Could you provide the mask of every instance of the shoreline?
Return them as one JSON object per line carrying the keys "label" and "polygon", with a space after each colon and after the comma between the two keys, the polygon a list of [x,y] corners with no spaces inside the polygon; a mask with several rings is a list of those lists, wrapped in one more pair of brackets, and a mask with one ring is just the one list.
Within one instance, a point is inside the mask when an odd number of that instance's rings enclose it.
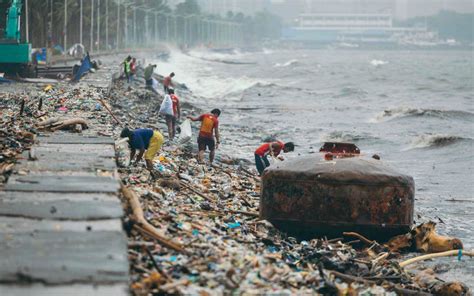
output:
{"label": "shoreline", "polygon": [[[382,253],[366,255],[364,249],[356,252],[350,244],[322,239],[316,239],[309,242],[298,242],[279,232],[265,221],[258,221],[247,213],[255,214],[258,208],[259,182],[245,170],[224,163],[218,168],[211,169],[195,164],[192,145],[184,148],[165,146],[161,155],[165,158],[158,163],[164,167],[161,177],[156,179],[143,168],[119,168],[123,183],[131,186],[141,200],[145,218],[163,234],[175,241],[192,249],[192,255],[179,254],[163,247],[133,228],[133,219],[125,218],[125,227],[129,232],[129,255],[131,263],[131,287],[135,295],[145,295],[156,292],[199,293],[221,293],[249,291],[291,293],[315,293],[315,287],[331,289],[357,289],[355,291],[379,291],[371,281],[357,275],[361,270],[354,260],[378,259]],[[141,80],[130,92],[121,88],[112,88],[108,102],[113,112],[121,121],[140,127],[164,127],[162,118],[157,115],[159,104],[155,96],[144,88]],[[79,104],[78,98],[69,98],[66,102],[70,109],[67,114],[55,112],[50,104],[52,100],[47,103],[49,115],[59,115],[67,117],[72,114],[87,118],[91,123],[91,129],[85,130],[85,134],[104,133],[117,136],[121,129],[105,110],[94,111],[96,101],[84,103],[88,90],[94,98],[103,98],[102,88],[95,89],[79,85],[72,85],[83,89],[83,103]],[[328,271],[326,264],[335,263],[337,273],[347,263],[357,271],[345,277]],[[395,256],[376,264],[379,272],[401,259]],[[374,280],[376,285],[383,285],[390,290],[403,289],[391,284],[383,277]],[[107,74],[112,76],[115,66],[106,65]],[[56,88],[70,90],[72,86],[59,83]],[[413,280],[403,274],[396,274],[399,279]],[[127,151],[118,149],[119,158],[123,158]],[[363,287],[354,287],[349,283],[362,282]],[[61,92],[52,96],[54,100],[59,100]],[[95,79],[97,74],[88,74],[88,79]],[[33,100],[27,107],[37,106]],[[31,118],[27,124],[32,125],[35,120]],[[81,110],[84,104],[90,111]],[[156,111],[152,110],[151,105],[156,105]],[[32,92],[38,90],[32,85]]]}

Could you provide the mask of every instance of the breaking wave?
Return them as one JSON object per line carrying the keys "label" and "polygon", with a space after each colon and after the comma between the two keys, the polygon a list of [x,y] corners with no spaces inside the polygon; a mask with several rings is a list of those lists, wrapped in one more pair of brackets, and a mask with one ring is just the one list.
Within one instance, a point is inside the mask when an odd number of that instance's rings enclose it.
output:
{"label": "breaking wave", "polygon": [[273,66],[276,67],[286,67],[296,65],[300,62],[296,59],[291,59],[293,60],[290,60],[282,64],[281,63],[277,63]]}
{"label": "breaking wave", "polygon": [[474,139],[457,136],[447,135],[422,135],[415,139],[411,144],[411,148],[430,148],[443,147],[461,142],[467,141],[471,142]]}
{"label": "breaking wave", "polygon": [[322,142],[355,142],[367,140],[375,140],[380,139],[367,133],[358,134],[354,133],[339,131],[334,131],[329,133],[323,134],[321,135],[320,140]]}
{"label": "breaking wave", "polygon": [[413,117],[434,117],[438,118],[461,119],[474,119],[474,113],[466,111],[456,110],[447,110],[429,109],[407,108],[397,108],[385,110],[375,118],[374,122],[385,121],[390,120],[398,118]]}
{"label": "breaking wave", "polygon": [[370,61],[370,64],[375,67],[381,66],[389,63],[386,61],[374,59]]}
{"label": "breaking wave", "polygon": [[274,52],[275,51],[270,49],[264,48],[263,47],[262,52],[266,55],[273,54]]}

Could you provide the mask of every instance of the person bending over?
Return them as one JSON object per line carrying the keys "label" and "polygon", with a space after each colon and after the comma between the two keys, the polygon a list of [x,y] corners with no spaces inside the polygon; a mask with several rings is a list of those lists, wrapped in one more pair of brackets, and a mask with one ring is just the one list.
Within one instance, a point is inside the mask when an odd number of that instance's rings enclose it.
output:
{"label": "person bending over", "polygon": [[[120,137],[124,138],[129,137],[129,144],[131,151],[130,158],[131,164],[136,156],[135,162],[131,165],[137,165],[141,160],[144,154],[147,168],[152,171],[153,165],[152,161],[155,156],[161,148],[164,141],[164,139],[162,135],[159,131],[155,131],[151,129],[137,129],[133,131],[129,130],[128,128],[124,128],[121,133]],[[138,154],[136,154],[138,149]]]}
{"label": "person bending over", "polygon": [[[260,177],[264,171],[270,164],[268,158],[268,154],[273,158],[278,157],[281,151],[285,153],[289,152],[294,151],[294,143],[290,142],[284,143],[280,141],[274,141],[276,142],[265,143],[260,146],[255,152],[255,161],[257,170]],[[278,159],[282,160],[281,155]]]}
{"label": "person bending over", "polygon": [[[199,134],[198,139],[198,150],[199,148],[198,157],[198,162],[202,164],[204,158],[204,154],[206,147],[210,149],[209,157],[211,166],[215,156],[215,149],[217,149],[220,143],[220,139],[218,127],[219,122],[218,118],[222,112],[218,109],[214,109],[209,113],[203,114],[196,118],[189,116],[188,118],[193,121],[201,121],[201,125]],[[215,135],[215,139],[214,140],[213,131]]]}

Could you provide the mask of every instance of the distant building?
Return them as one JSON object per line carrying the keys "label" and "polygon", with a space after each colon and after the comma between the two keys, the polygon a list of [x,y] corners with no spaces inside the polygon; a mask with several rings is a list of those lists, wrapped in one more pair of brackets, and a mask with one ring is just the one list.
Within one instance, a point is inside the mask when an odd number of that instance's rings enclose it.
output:
{"label": "distant building", "polygon": [[269,0],[197,0],[202,10],[208,13],[213,14],[218,14],[223,16],[227,14],[227,12],[231,11],[235,14],[240,12],[247,15],[252,15],[259,11],[261,11],[267,7]]}
{"label": "distant building", "polygon": [[463,13],[470,13],[474,12],[474,4],[473,0],[269,0],[270,5],[266,6],[269,10],[283,18],[286,22],[290,22],[300,14],[305,13],[391,13],[394,19],[398,19],[402,20],[418,16],[432,15],[436,14],[441,10],[452,10]]}
{"label": "distant building", "polygon": [[406,42],[421,39],[427,39],[431,40],[437,37],[431,33],[425,28],[415,28],[393,27],[392,13],[332,13],[326,12],[324,13],[306,13],[299,15],[292,26],[285,27],[282,32],[282,37],[284,40],[301,42],[316,43],[343,44],[351,46],[361,44],[388,44]]}

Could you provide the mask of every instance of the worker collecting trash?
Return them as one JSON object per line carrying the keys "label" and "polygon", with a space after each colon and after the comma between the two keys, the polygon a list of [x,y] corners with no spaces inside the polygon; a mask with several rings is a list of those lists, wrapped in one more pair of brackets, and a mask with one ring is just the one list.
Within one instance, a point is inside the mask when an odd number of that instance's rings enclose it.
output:
{"label": "worker collecting trash", "polygon": [[150,64],[144,69],[145,87],[146,89],[150,89],[152,91],[156,94],[158,94],[158,92],[156,86],[156,81],[153,77],[154,70],[156,69],[157,65],[155,64]]}
{"label": "worker collecting trash", "polygon": [[[195,118],[188,116],[191,121],[201,121],[201,126],[198,138],[198,150],[199,148],[198,157],[198,162],[202,164],[204,163],[204,153],[207,147],[210,151],[209,155],[210,163],[212,165],[215,155],[215,151],[218,147],[220,143],[220,139],[218,127],[219,122],[218,118],[222,112],[218,109],[213,109],[210,113],[201,115]],[[215,135],[215,140],[214,138],[213,131]]]}
{"label": "worker collecting trash", "polygon": [[174,87],[174,85],[172,81],[172,79],[175,75],[175,73],[173,72],[169,74],[171,75],[165,77],[163,81],[164,90],[165,94],[168,94],[169,92],[169,88]]}
{"label": "worker collecting trash", "polygon": [[263,172],[270,164],[268,157],[269,154],[272,158],[278,158],[280,161],[284,159],[279,155],[282,150],[285,153],[294,151],[294,143],[290,142],[284,143],[280,141],[274,141],[276,142],[265,143],[260,146],[255,152],[255,161],[257,170],[260,177]]}
{"label": "worker collecting trash", "polygon": [[[161,148],[163,144],[164,140],[163,135],[159,131],[155,131],[151,129],[137,129],[134,131],[129,130],[128,128],[124,128],[119,136],[122,138],[129,138],[129,146],[131,150],[130,157],[130,164],[134,166],[138,165],[144,154],[147,170],[153,170],[153,165],[152,161],[153,159]],[[135,162],[133,161],[136,155]],[[136,154],[138,149],[138,154]]]}

